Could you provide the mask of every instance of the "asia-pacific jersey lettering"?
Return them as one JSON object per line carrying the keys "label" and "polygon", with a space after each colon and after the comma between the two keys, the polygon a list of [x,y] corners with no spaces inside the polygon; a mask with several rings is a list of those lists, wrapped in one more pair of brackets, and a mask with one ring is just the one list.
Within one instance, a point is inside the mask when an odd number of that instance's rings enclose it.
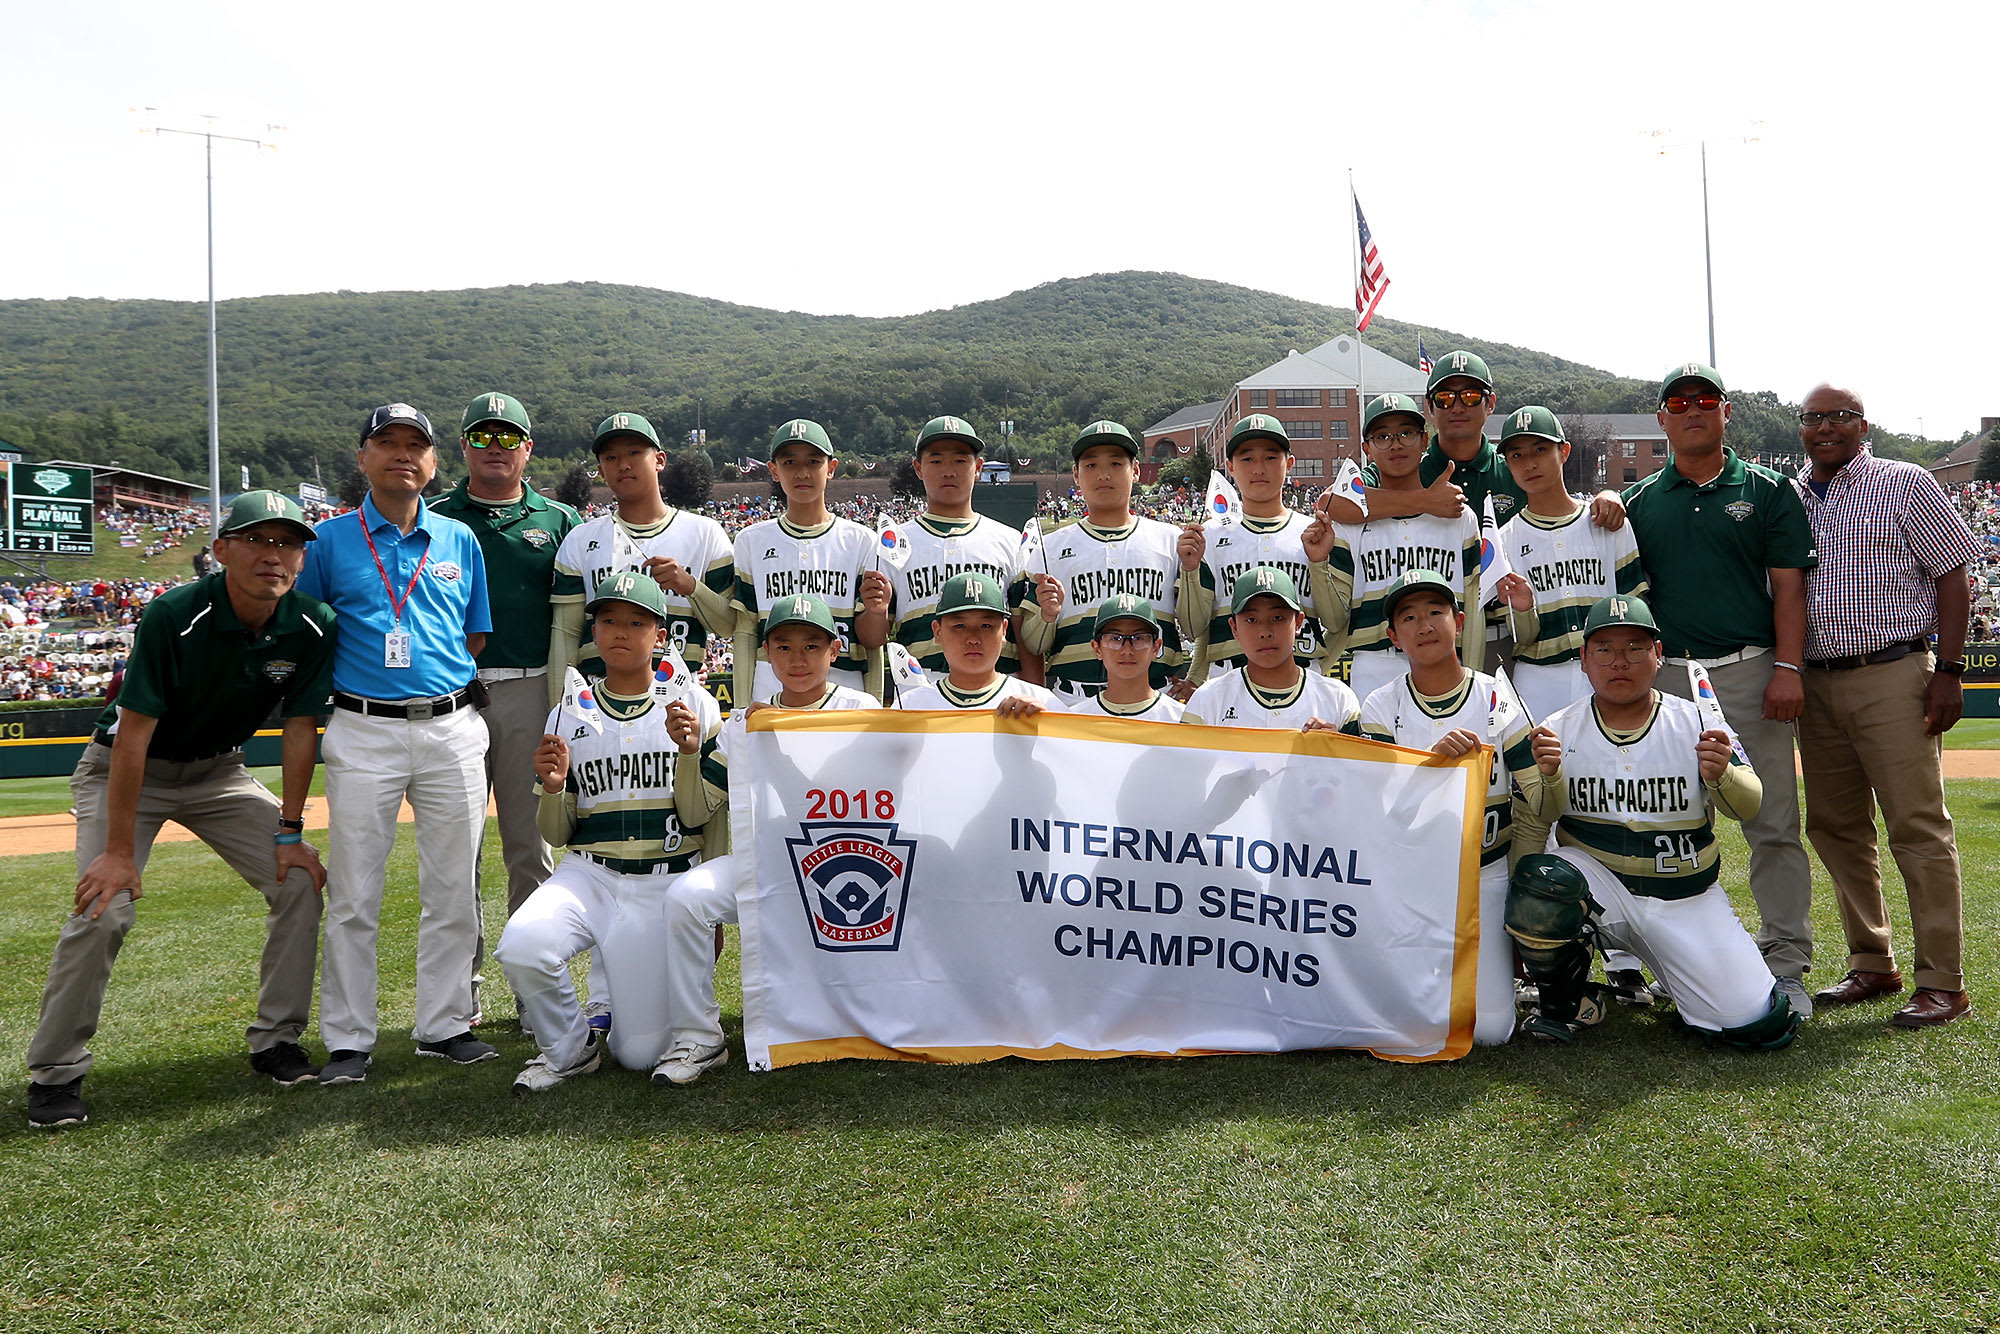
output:
{"label": "asia-pacific jersey lettering", "polygon": [[[733,562],[730,542],[719,522],[676,508],[656,525],[627,525],[614,512],[585,521],[564,538],[556,554],[552,601],[591,601],[602,581],[619,572],[641,572],[648,558],[671,558],[726,599],[733,584]],[[706,627],[691,599],[661,586],[667,610],[668,645],[692,671],[702,667],[711,633],[728,639],[730,627]],[[577,668],[587,677],[602,677],[604,668],[586,622],[580,641]]]}
{"label": "asia-pacific jersey lettering", "polygon": [[1359,736],[1359,703],[1345,682],[1306,669],[1296,685],[1285,691],[1267,691],[1250,682],[1244,669],[1239,666],[1212,677],[1197,689],[1185,707],[1182,722],[1234,727],[1297,730],[1314,718],[1334,724],[1340,731]]}
{"label": "asia-pacific jersey lettering", "polygon": [[1544,723],[1560,736],[1563,747],[1561,780],[1564,809],[1556,825],[1557,844],[1582,851],[1607,868],[1635,895],[1666,899],[1690,898],[1717,882],[1719,865],[1709,794],[1700,777],[1696,747],[1705,726],[1695,703],[1655,691],[1654,714],[1645,726],[1627,734],[1606,729],[1597,715],[1594,699],[1586,698],[1558,712]]}
{"label": "asia-pacific jersey lettering", "polygon": [[[559,708],[549,712],[544,733],[561,737],[568,745],[571,760],[562,798],[576,822],[568,847],[610,860],[622,872],[684,871],[701,861],[705,826],[684,827],[674,799],[676,765],[685,758],[668,732],[664,708],[647,695],[630,700],[599,688],[596,694],[604,725],[600,733],[573,724]],[[719,705],[705,689],[695,685],[684,698],[708,738],[722,725]]]}
{"label": "asia-pacific jersey lettering", "polygon": [[966,691],[955,687],[946,679],[908,690],[900,695],[896,707],[908,711],[933,710],[994,710],[1003,700],[1015,698],[1027,700],[1055,713],[1066,711],[1067,705],[1063,699],[1048,689],[1021,680],[1014,676],[1002,674],[987,688],[977,691]]}
{"label": "asia-pacific jersey lettering", "polygon": [[1408,674],[1372,692],[1361,708],[1362,735],[1412,749],[1430,752],[1445,735],[1458,728],[1474,733],[1496,750],[1489,777],[1481,855],[1482,866],[1508,857],[1512,836],[1516,785],[1538,802],[1543,784],[1532,754],[1531,724],[1489,674],[1467,671],[1459,688],[1442,697],[1418,695]]}
{"label": "asia-pacific jersey lettering", "polygon": [[1150,700],[1141,705],[1122,705],[1111,702],[1103,692],[1074,702],[1069,709],[1070,713],[1087,716],[1097,716],[1165,723],[1178,723],[1183,721],[1185,706],[1165,691],[1155,690]]}
{"label": "asia-pacific jersey lettering", "polygon": [[[874,567],[875,535],[854,521],[835,516],[815,529],[800,528],[781,516],[750,525],[738,533],[734,545],[735,582],[734,603],[737,610],[757,617],[783,597],[808,593],[826,602],[845,645],[834,664],[835,670],[865,676],[869,652],[858,644],[853,625],[860,612],[860,575]],[[760,645],[756,662],[769,662]]]}
{"label": "asia-pacific jersey lettering", "polygon": [[1532,612],[1511,612],[1518,660],[1542,667],[1578,661],[1583,640],[1582,627],[1590,607],[1603,597],[1620,594],[1644,597],[1648,589],[1630,524],[1611,533],[1590,521],[1588,506],[1579,506],[1568,518],[1552,518],[1524,510],[1503,526],[1498,539],[1512,569],[1532,585],[1535,605]]}
{"label": "asia-pacific jersey lettering", "polygon": [[1387,632],[1383,596],[1394,581],[1413,569],[1431,569],[1445,577],[1463,602],[1478,569],[1481,541],[1478,517],[1463,508],[1455,519],[1429,515],[1369,520],[1359,525],[1335,524],[1335,538],[1329,561],[1337,596],[1347,603],[1346,648],[1351,653],[1394,651]]}
{"label": "asia-pacific jersey lettering", "polygon": [[[1303,534],[1312,521],[1307,515],[1289,509],[1277,520],[1245,516],[1240,523],[1224,524],[1214,520],[1204,525],[1205,551],[1199,575],[1203,587],[1215,592],[1215,609],[1206,628],[1202,660],[1208,670],[1243,666],[1245,658],[1230,626],[1228,599],[1237,577],[1259,564],[1284,569],[1302,592],[1311,588],[1310,563],[1303,545]],[[1326,633],[1309,607],[1295,647],[1295,661],[1309,670],[1326,671]]]}
{"label": "asia-pacific jersey lettering", "polygon": [[[894,642],[902,644],[927,672],[937,675],[948,671],[948,664],[932,635],[932,623],[940,590],[947,580],[961,573],[983,573],[1005,589],[1016,575],[1021,532],[986,516],[954,520],[926,514],[902,527],[911,547],[909,559],[901,570],[883,566],[893,585]],[[999,669],[1010,673],[1018,668],[1018,652],[1011,639],[1002,647]]]}
{"label": "asia-pacific jersey lettering", "polygon": [[[1187,659],[1173,615],[1176,608],[1180,567],[1178,548],[1179,529],[1161,521],[1137,517],[1120,529],[1101,528],[1080,518],[1043,535],[1040,553],[1030,562],[1026,574],[1041,573],[1041,565],[1062,584],[1064,599],[1046,660],[1046,681],[1071,695],[1094,694],[1104,687],[1103,663],[1095,657],[1090,641],[1096,609],[1111,595],[1126,592],[1149,601],[1160,621],[1165,653],[1151,666],[1150,681],[1158,689]],[[1033,581],[1024,575],[1014,586],[1012,603],[1026,617],[1040,616]]]}

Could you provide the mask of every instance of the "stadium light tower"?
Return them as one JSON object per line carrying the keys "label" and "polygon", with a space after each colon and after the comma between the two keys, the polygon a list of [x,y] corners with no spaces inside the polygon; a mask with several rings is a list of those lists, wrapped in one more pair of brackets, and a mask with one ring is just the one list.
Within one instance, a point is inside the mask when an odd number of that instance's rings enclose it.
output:
{"label": "stadium light tower", "polygon": [[[1709,352],[1709,366],[1719,368],[1716,358],[1715,319],[1713,296],[1713,267],[1706,151],[1709,138],[1704,136],[1696,140],[1656,144],[1656,153],[1665,155],[1672,150],[1697,145],[1700,156],[1703,215],[1705,271]],[[1760,141],[1757,134],[1734,136],[1738,142],[1751,143]],[[1672,131],[1654,130],[1647,133],[1657,141]],[[1751,127],[1763,126],[1763,121],[1752,121]]]}
{"label": "stadium light tower", "polygon": [[[203,115],[195,118],[202,123],[199,127],[149,124],[139,129],[141,134],[172,134],[203,138],[205,145],[207,194],[208,424],[209,475],[211,497],[211,541],[215,537],[221,519],[220,486],[218,359],[215,290],[213,180],[213,145],[217,140],[249,144],[259,149],[276,149],[277,145],[264,138],[219,132],[217,116]],[[264,134],[281,133],[285,127],[265,124]],[[149,107],[143,110],[149,118],[159,115],[158,109]]]}

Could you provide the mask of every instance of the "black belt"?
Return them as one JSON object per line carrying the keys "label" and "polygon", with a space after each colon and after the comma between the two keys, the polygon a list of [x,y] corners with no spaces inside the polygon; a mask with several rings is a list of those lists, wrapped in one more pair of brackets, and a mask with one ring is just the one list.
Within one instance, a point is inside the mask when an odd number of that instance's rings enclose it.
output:
{"label": "black belt", "polygon": [[338,708],[370,716],[420,721],[448,714],[470,703],[468,689],[462,688],[449,695],[405,702],[384,702],[335,691],[332,700]]}
{"label": "black belt", "polygon": [[1806,666],[1815,670],[1842,671],[1897,661],[1914,653],[1927,652],[1930,647],[1928,638],[1919,638],[1893,644],[1866,654],[1806,661]]}

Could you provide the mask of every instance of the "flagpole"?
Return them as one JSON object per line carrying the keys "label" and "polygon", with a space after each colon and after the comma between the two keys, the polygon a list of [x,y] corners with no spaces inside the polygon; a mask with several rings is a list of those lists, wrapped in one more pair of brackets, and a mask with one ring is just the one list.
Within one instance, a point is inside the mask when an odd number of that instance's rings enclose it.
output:
{"label": "flagpole", "polygon": [[1350,239],[1351,273],[1354,283],[1355,300],[1356,384],[1355,418],[1357,425],[1357,440],[1353,443],[1358,455],[1363,452],[1359,443],[1359,430],[1366,401],[1363,369],[1361,321],[1361,277],[1359,251],[1359,220],[1358,199],[1352,183],[1352,167],[1348,171],[1350,190]]}

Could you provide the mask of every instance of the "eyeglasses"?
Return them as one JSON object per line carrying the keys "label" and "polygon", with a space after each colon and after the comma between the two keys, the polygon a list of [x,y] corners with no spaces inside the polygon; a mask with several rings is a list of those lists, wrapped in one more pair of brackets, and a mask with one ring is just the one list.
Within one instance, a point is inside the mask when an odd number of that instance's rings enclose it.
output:
{"label": "eyeglasses", "polygon": [[1635,662],[1651,657],[1653,650],[1653,645],[1649,643],[1621,647],[1607,644],[1590,645],[1588,651],[1593,661],[1603,665],[1616,661]]}
{"label": "eyeglasses", "polygon": [[268,547],[284,552],[302,551],[305,545],[305,540],[297,537],[270,537],[245,533],[226,534],[232,540],[242,542],[253,547]]}
{"label": "eyeglasses", "polygon": [[1114,650],[1126,650],[1151,646],[1157,636],[1147,632],[1131,633],[1107,632],[1098,636],[1100,643]]}
{"label": "eyeglasses", "polygon": [[1365,444],[1381,447],[1387,447],[1393,444],[1413,444],[1422,440],[1425,433],[1418,429],[1407,428],[1391,432],[1387,431],[1371,433],[1365,437]]}
{"label": "eyeglasses", "polygon": [[1479,405],[1487,396],[1489,391],[1482,389],[1437,390],[1429,394],[1429,401],[1435,407],[1442,409],[1450,409],[1456,403],[1469,407]]}
{"label": "eyeglasses", "polygon": [[1808,427],[1816,426],[1823,422],[1830,421],[1837,425],[1842,425],[1863,419],[1863,413],[1845,408],[1828,411],[1803,411],[1797,414],[1799,423]]}
{"label": "eyeglasses", "polygon": [[484,430],[467,431],[463,438],[467,445],[478,448],[497,448],[509,451],[517,450],[527,441],[527,437],[517,432]]}
{"label": "eyeglasses", "polygon": [[1705,394],[1697,396],[1679,395],[1669,396],[1663,400],[1663,406],[1669,415],[1683,415],[1693,407],[1705,412],[1715,411],[1723,404],[1724,398],[1718,394]]}

